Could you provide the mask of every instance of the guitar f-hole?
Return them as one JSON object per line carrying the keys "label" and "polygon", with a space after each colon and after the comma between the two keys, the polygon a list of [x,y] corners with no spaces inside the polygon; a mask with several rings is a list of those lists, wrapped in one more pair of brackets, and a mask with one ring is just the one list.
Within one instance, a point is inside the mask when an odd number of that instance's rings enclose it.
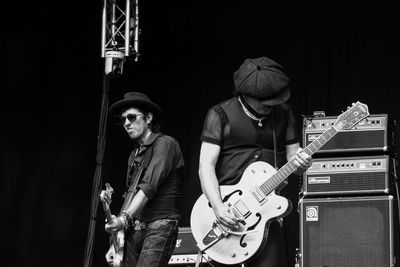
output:
{"label": "guitar f-hole", "polygon": [[[259,218],[258,219],[252,226],[248,227],[246,231],[250,231],[255,229],[260,222],[261,220],[261,215],[260,213],[256,213],[255,216]],[[248,245],[246,244],[248,243],[244,242],[244,238],[245,238],[247,234],[246,234],[242,236],[240,240],[240,246],[244,248]]]}
{"label": "guitar f-hole", "polygon": [[[233,194],[238,193],[239,195],[239,196],[243,194],[241,190],[236,190],[227,195],[221,200],[224,202],[226,202]],[[210,202],[208,202],[208,205],[211,209],[212,207],[212,206]]]}
{"label": "guitar f-hole", "polygon": [[237,193],[240,195],[238,196],[242,195],[242,191],[240,190],[236,190],[232,192],[224,197],[222,201],[225,202],[234,194]]}

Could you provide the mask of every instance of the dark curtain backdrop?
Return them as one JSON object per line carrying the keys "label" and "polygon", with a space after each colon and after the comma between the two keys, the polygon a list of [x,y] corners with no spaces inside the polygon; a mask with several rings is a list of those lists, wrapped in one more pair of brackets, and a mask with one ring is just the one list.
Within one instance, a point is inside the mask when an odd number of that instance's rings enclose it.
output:
{"label": "dark curtain backdrop", "polygon": [[[299,134],[301,134],[302,114],[310,114],[316,110],[324,110],[327,115],[338,115],[356,100],[366,103],[372,114],[387,114],[397,120],[400,116],[397,100],[400,78],[399,1],[376,2],[342,1],[244,1],[236,3],[232,1],[140,1],[141,35],[141,56],[138,62],[127,60],[124,66],[123,75],[110,81],[110,102],[120,99],[124,92],[131,90],[141,91],[149,95],[167,114],[163,131],[179,139],[186,161],[186,178],[184,200],[182,204],[184,215],[181,226],[188,226],[191,207],[201,192],[197,173],[200,135],[204,118],[209,107],[232,95],[232,74],[246,58],[267,56],[284,65],[291,80],[292,96],[289,101],[297,114]],[[82,266],[90,213],[91,191],[95,166],[97,134],[99,122],[104,62],[100,55],[101,10],[103,1],[61,2],[33,1],[13,2],[2,3],[4,11],[12,17],[4,22],[2,30],[3,74],[0,138],[0,163],[1,187],[3,255],[2,266]],[[115,190],[112,207],[116,211],[119,207],[124,181],[126,159],[132,146],[122,129],[108,125],[104,170],[104,182],[109,181]],[[300,183],[294,178],[283,192],[293,201],[294,208],[288,219],[288,236],[291,252],[298,246],[298,215],[296,208]],[[93,266],[106,266],[104,259],[108,237],[103,230],[104,215],[99,207]]]}

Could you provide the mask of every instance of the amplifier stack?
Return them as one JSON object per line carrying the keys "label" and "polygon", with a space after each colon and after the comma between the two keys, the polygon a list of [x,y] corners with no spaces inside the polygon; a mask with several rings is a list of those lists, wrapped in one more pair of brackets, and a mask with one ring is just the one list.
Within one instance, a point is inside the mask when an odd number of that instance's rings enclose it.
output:
{"label": "amplifier stack", "polygon": [[[353,129],[339,132],[313,155],[313,164],[303,175],[302,186],[299,203],[300,221],[300,253],[299,264],[303,267],[371,267],[384,266],[391,267],[398,266],[399,257],[398,252],[398,209],[395,187],[396,164],[395,157],[395,121],[389,119],[387,114],[371,115],[357,124]],[[307,146],[335,123],[337,117],[329,117],[321,116],[310,119],[303,119],[303,147]]]}

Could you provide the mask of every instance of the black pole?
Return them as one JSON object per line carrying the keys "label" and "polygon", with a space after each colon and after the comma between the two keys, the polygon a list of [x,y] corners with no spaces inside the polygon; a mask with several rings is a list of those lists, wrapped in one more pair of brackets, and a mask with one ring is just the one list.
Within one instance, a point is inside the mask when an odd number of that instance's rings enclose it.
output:
{"label": "black pole", "polygon": [[94,176],[93,180],[91,200],[91,210],[89,222],[89,228],[88,232],[83,265],[85,267],[91,267],[92,263],[92,257],[94,245],[95,230],[97,217],[97,213],[99,201],[99,196],[101,189],[102,179],[103,181],[102,172],[102,168],[103,164],[104,154],[106,139],[106,135],[107,121],[109,105],[109,79],[105,73],[103,73],[103,79],[102,100],[100,114],[100,119],[98,131],[97,149],[96,162],[96,167]]}

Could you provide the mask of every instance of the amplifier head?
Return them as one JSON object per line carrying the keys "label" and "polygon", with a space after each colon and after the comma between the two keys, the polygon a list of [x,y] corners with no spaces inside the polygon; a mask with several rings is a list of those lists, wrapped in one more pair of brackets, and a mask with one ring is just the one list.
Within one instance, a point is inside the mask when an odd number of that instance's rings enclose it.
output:
{"label": "amplifier head", "polygon": [[[186,266],[191,264],[195,264],[197,259],[198,249],[197,244],[194,238],[190,227],[179,227],[178,237],[175,248],[171,257],[169,261],[168,265],[173,266],[178,265],[176,266],[184,265]],[[212,260],[205,254],[203,254],[202,262],[206,262]]]}
{"label": "amplifier head", "polygon": [[192,234],[191,229],[190,227],[179,227],[179,231],[176,245],[173,254],[197,254],[198,250],[195,239],[194,238]]}
{"label": "amplifier head", "polygon": [[343,195],[354,195],[389,194],[394,181],[393,176],[393,159],[387,155],[380,155],[378,156],[348,157],[324,158],[318,158],[314,159],[312,165],[303,175],[303,184],[301,193],[305,196]]}
{"label": "amplifier head", "polygon": [[[388,114],[371,115],[358,123],[353,129],[342,131],[338,133],[314,154],[317,156],[323,154],[336,154],[344,152],[351,153],[379,152],[385,154],[391,154],[395,148],[395,138],[394,121],[388,118]],[[311,119],[305,118],[303,121],[303,147],[305,147],[320,136],[324,132],[332,126],[337,119],[337,117],[318,117]]]}

